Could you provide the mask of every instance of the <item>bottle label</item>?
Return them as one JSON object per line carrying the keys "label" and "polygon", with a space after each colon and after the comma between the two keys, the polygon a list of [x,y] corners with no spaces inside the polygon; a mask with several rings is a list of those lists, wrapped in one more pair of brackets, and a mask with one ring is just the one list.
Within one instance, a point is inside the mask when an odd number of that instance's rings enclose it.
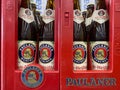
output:
{"label": "bottle label", "polygon": [[36,42],[32,41],[19,41],[18,44],[18,67],[19,69],[23,69],[25,66],[30,64],[34,62],[35,61],[36,47]]}
{"label": "bottle label", "polygon": [[47,24],[55,20],[55,10],[49,9],[48,8],[45,12],[45,14],[43,16],[43,21]]}
{"label": "bottle label", "polygon": [[84,19],[81,12],[79,12],[81,11],[77,9],[75,10],[74,11],[74,21],[79,24],[83,22],[84,20]]}
{"label": "bottle label", "polygon": [[33,89],[39,87],[43,82],[44,78],[44,74],[41,68],[40,68],[36,66],[29,66],[27,67],[22,71],[21,76],[21,80],[23,84],[29,88]]}
{"label": "bottle label", "polygon": [[19,14],[19,18],[20,18],[27,22],[28,23],[30,23],[34,21],[34,16],[32,11],[28,8],[24,9],[26,8],[20,8]]}
{"label": "bottle label", "polygon": [[93,70],[107,70],[108,68],[108,64],[109,50],[108,42],[104,41],[97,41],[95,42],[91,42],[91,56],[92,62]]}
{"label": "bottle label", "polygon": [[75,41],[73,44],[73,66],[74,70],[87,70],[87,44],[84,42]]}
{"label": "bottle label", "polygon": [[86,18],[85,25],[87,26],[91,25],[92,21],[92,17],[88,17],[90,18]]}
{"label": "bottle label", "polygon": [[40,41],[39,44],[39,63],[42,67],[43,66],[44,69],[47,70],[53,70],[54,66],[54,46],[53,42],[49,41]]}
{"label": "bottle label", "polygon": [[107,21],[108,19],[109,21],[109,17],[107,11],[108,10],[101,9],[99,10],[95,10],[93,13],[93,17],[92,15],[93,21],[95,21],[101,24]]}

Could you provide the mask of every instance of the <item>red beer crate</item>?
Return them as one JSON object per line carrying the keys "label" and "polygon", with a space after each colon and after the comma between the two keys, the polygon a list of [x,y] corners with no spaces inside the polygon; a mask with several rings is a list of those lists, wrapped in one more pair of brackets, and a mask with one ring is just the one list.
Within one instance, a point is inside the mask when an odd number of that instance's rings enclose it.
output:
{"label": "red beer crate", "polygon": [[[54,70],[50,71],[44,71],[38,64],[34,65],[30,65],[30,66],[26,68],[27,72],[26,71],[18,70],[17,64],[18,62],[17,48],[17,44],[18,22],[18,10],[20,3],[21,0],[1,0],[1,7],[2,5],[1,12],[1,90],[51,90],[49,89],[55,90],[59,90],[59,67],[58,50],[58,44],[59,46],[58,38],[58,34],[59,16],[58,12],[59,6],[58,8],[59,1],[57,0],[55,2],[56,7],[55,10],[56,11],[55,18],[55,37],[54,35],[55,41],[55,47],[54,45],[55,51],[55,65]],[[33,70],[37,78],[37,82],[32,86],[30,88],[26,86],[26,84],[28,85],[30,84],[25,81],[24,80],[29,77],[26,75],[30,72],[32,73]],[[38,87],[38,85],[39,85],[41,86]],[[32,82],[34,82],[33,80]],[[36,86],[37,85],[37,88]]]}
{"label": "red beer crate", "polygon": [[[109,8],[110,22],[110,26],[109,49],[110,52],[109,57],[109,69],[107,70],[102,71],[98,70],[92,70],[78,71],[74,71],[73,68],[73,50],[72,52],[73,44],[73,0],[62,0],[61,3],[61,32],[63,33],[60,33],[61,38],[60,39],[61,43],[60,58],[60,90],[119,90],[120,88],[120,71],[119,73],[120,65],[119,67],[120,60],[119,62],[120,56],[120,32],[119,34],[120,26],[120,19],[118,18],[120,14],[120,1],[118,0],[106,0],[106,2]],[[70,4],[65,4],[68,3]]]}
{"label": "red beer crate", "polygon": [[[120,56],[120,31],[119,33],[120,27],[120,18],[119,20],[120,12],[120,1],[118,0],[106,0],[107,4],[109,8],[110,22],[110,26],[109,49],[110,53],[109,58],[109,69],[104,71],[91,70],[81,71],[74,71],[73,68],[73,16],[73,0],[55,0],[55,6],[56,4],[55,12],[56,10],[55,17],[55,36],[54,34],[55,42],[55,70],[53,71],[44,71],[42,67],[37,64],[30,65],[26,67],[24,71],[18,70],[17,65],[17,57],[18,59],[17,50],[17,40],[18,24],[17,26],[18,20],[18,12],[19,4],[20,0],[1,0],[1,53],[1,64],[0,62],[1,68],[1,90],[80,90],[97,90],[95,89],[102,90],[106,89],[113,90],[119,90],[120,88],[120,71],[119,73],[120,68],[119,64],[120,62],[119,60]],[[40,78],[40,85],[37,87],[32,86],[32,88],[26,86],[23,82],[25,82],[23,78],[22,80],[22,75],[25,76],[26,72],[26,71],[33,70],[35,68],[36,72],[39,72],[38,75]]]}

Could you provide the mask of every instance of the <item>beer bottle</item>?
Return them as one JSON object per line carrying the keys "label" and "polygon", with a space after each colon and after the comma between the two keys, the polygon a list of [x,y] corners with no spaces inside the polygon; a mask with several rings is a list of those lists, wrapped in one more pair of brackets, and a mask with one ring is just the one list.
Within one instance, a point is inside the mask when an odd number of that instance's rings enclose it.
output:
{"label": "beer bottle", "polygon": [[87,13],[87,10],[83,10],[85,11],[82,11],[82,14],[85,22],[86,19]]}
{"label": "beer bottle", "polygon": [[36,25],[37,23],[37,28],[38,32],[37,30],[38,37],[38,41],[39,41],[43,40],[43,36],[44,24],[45,24],[42,19],[42,15],[41,17],[40,12],[37,8],[35,14]]}
{"label": "beer bottle", "polygon": [[85,24],[86,24],[86,30],[89,31],[90,31],[90,30],[92,26],[92,24],[91,26],[93,19],[92,21],[92,16],[94,11],[95,5],[94,7],[94,3],[89,3],[87,6],[87,12]]}
{"label": "beer bottle", "polygon": [[90,57],[90,42],[89,37],[90,33],[89,35],[91,29],[92,31],[93,27],[92,21],[93,23],[92,16],[94,11],[95,5],[95,3],[93,2],[89,2],[87,5],[87,11],[85,23],[86,27],[87,41],[87,45],[88,51],[87,49],[88,56],[87,61],[88,59],[88,65],[87,65],[89,70],[90,68],[91,70],[91,62],[90,64],[91,61],[89,57]]}
{"label": "beer bottle", "polygon": [[87,68],[87,49],[86,40],[85,25],[84,19],[82,15],[82,13],[80,9],[79,1],[78,0],[74,0],[74,15],[73,28],[74,26],[73,31],[74,29],[73,36],[74,37],[73,40],[74,40],[73,45],[73,66],[74,70],[86,70]]}
{"label": "beer bottle", "polygon": [[30,0],[30,4],[34,17],[34,22],[36,30],[36,32],[39,31],[38,25],[39,26],[38,24],[40,22],[37,20],[36,9],[36,4],[35,0]]}
{"label": "beer bottle", "polygon": [[54,4],[54,0],[48,0],[47,2],[46,11],[45,9],[45,14],[43,16],[43,20],[45,24],[44,23],[43,34],[43,38],[39,40],[39,63],[42,67],[43,65],[44,70],[54,70],[54,21],[55,17]]}
{"label": "beer bottle", "polygon": [[41,17],[39,8],[36,6],[38,6],[38,2],[35,0],[30,0],[30,1],[33,11],[35,17],[35,21],[37,25],[37,27],[38,25],[40,29],[41,25],[41,22],[43,22],[42,19],[42,17]]}
{"label": "beer bottle", "polygon": [[109,51],[109,47],[108,43],[109,39],[109,18],[106,7],[105,0],[97,0],[95,1],[96,5],[96,10],[94,12],[92,17],[94,22],[93,21],[93,25],[94,25],[92,30],[90,32],[91,48],[91,53],[92,65],[92,69],[95,70],[107,70],[108,68],[108,63]]}
{"label": "beer bottle", "polygon": [[31,5],[30,4],[30,0],[22,0],[19,13],[18,22],[18,67],[19,69],[23,69],[24,67],[25,66],[31,64],[35,62],[36,52],[36,32],[35,23],[34,16]]}
{"label": "beer bottle", "polygon": [[[36,35],[37,39],[36,41],[37,41],[36,45],[37,43],[36,48],[38,49],[39,48],[38,44],[39,46],[39,40],[42,40],[43,36],[42,37],[43,33],[43,29],[44,23],[42,19],[42,16],[40,16],[40,11],[37,7],[36,5],[37,5],[36,1],[35,0],[31,0],[30,2],[32,7],[32,10],[34,14],[35,22],[36,27],[36,31],[37,35],[36,33],[37,37]],[[39,59],[38,55],[39,51],[37,49],[36,55],[37,53],[36,61],[37,59],[36,63],[38,63],[38,57]]]}

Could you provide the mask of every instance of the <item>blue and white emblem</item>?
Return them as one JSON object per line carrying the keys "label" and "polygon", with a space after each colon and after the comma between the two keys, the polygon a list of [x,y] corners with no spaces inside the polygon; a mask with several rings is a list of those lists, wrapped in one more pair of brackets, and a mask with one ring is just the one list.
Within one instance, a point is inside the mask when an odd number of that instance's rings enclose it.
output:
{"label": "blue and white emblem", "polygon": [[40,86],[43,81],[44,77],[42,70],[36,66],[29,66],[25,68],[22,73],[21,77],[22,83],[26,86],[30,88],[35,88],[39,86],[39,84]]}
{"label": "blue and white emblem", "polygon": [[41,44],[39,48],[40,58],[40,62],[45,63],[51,63],[49,62],[53,61],[54,57],[54,47],[53,46],[46,43],[42,44]]}
{"label": "blue and white emblem", "polygon": [[108,45],[102,44],[98,44],[94,46],[92,50],[92,57],[95,62],[102,64],[108,62],[109,53],[109,49]]}
{"label": "blue and white emblem", "polygon": [[75,44],[73,47],[73,53],[74,59],[73,57],[73,62],[77,64],[81,64],[84,63],[87,57],[87,51],[85,46],[81,44]]}
{"label": "blue and white emblem", "polygon": [[29,43],[26,43],[24,44],[19,48],[18,53],[20,60],[26,63],[29,63],[34,61],[35,57],[36,48],[33,44]]}

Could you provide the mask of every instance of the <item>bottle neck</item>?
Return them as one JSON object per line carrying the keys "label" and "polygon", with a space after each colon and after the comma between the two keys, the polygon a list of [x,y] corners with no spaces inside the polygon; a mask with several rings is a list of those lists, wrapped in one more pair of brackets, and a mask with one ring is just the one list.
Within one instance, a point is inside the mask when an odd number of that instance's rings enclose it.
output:
{"label": "bottle neck", "polygon": [[96,0],[96,10],[102,9],[106,9],[106,4],[105,0]]}
{"label": "bottle neck", "polygon": [[21,7],[26,8],[30,8],[30,0],[22,0],[21,5]]}
{"label": "bottle neck", "polygon": [[47,3],[46,9],[52,9],[53,11],[54,7],[54,0],[48,0]]}
{"label": "bottle neck", "polygon": [[74,10],[77,9],[81,10],[80,9],[79,0],[74,0]]}
{"label": "bottle neck", "polygon": [[91,4],[87,6],[87,15],[88,13],[87,18],[92,16],[92,15],[94,11],[94,4]]}
{"label": "bottle neck", "polygon": [[36,9],[36,5],[37,4],[31,3],[31,9],[35,15]]}

